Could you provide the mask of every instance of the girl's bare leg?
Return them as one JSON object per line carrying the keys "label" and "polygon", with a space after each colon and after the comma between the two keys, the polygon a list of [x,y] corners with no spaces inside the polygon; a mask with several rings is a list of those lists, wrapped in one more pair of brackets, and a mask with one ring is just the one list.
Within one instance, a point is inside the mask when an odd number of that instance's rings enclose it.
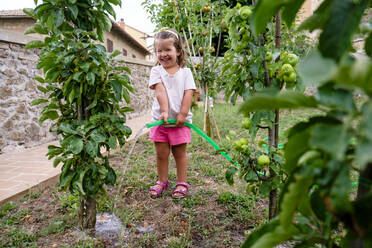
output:
{"label": "girl's bare leg", "polygon": [[[170,153],[170,147],[169,143],[157,142],[155,142],[156,158],[157,171],[158,175],[158,180],[164,183],[168,182],[168,161]],[[156,195],[156,192],[152,191],[150,191],[151,194]],[[154,186],[160,188],[163,186],[158,185]]]}
{"label": "girl's bare leg", "polygon": [[[187,170],[188,162],[186,152],[186,148],[187,144],[186,143],[175,146],[172,146],[172,153],[175,159],[177,170],[177,182],[186,182],[187,176]],[[186,187],[183,186],[177,186],[176,190],[177,189],[181,189]],[[178,193],[177,193],[173,196],[177,197],[182,195]]]}

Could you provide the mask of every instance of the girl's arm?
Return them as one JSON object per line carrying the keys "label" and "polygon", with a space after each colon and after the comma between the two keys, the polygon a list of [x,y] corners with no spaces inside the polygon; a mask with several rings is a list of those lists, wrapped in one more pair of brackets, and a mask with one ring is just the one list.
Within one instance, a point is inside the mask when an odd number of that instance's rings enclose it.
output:
{"label": "girl's arm", "polygon": [[176,125],[179,126],[183,126],[186,121],[187,116],[189,112],[191,106],[194,89],[190,89],[189,90],[185,90],[181,106],[180,112],[177,116],[177,120]]}
{"label": "girl's arm", "polygon": [[163,83],[158,83],[154,85],[155,91],[155,95],[157,99],[160,106],[161,116],[160,114],[159,120],[164,120],[165,124],[167,124],[169,108],[169,105],[167,93]]}

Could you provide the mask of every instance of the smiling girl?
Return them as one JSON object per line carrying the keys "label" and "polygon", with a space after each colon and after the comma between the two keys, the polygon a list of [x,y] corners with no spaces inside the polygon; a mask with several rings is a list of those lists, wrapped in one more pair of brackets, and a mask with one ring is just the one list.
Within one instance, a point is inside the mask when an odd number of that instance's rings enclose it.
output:
{"label": "smiling girl", "polygon": [[[172,152],[176,163],[177,171],[177,184],[172,194],[173,198],[181,198],[185,196],[190,186],[186,181],[187,167],[188,163],[186,153],[186,145],[191,142],[191,132],[189,127],[184,126],[185,121],[192,123],[192,114],[190,111],[193,93],[196,88],[194,80],[190,69],[185,67],[186,62],[185,55],[186,55],[181,38],[176,30],[164,28],[156,34],[154,44],[158,65],[152,68],[149,81],[149,88],[155,90],[155,97],[152,109],[152,121],[163,120],[166,124],[150,128],[150,139],[155,145],[158,180],[154,186],[150,187],[150,195],[153,197],[159,197],[168,186],[168,165],[170,152]],[[176,126],[168,125],[167,119],[176,119]]]}

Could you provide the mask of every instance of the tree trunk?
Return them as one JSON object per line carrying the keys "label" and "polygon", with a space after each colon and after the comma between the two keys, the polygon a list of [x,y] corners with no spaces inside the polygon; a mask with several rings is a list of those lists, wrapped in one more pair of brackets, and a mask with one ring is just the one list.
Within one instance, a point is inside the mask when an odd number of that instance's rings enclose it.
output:
{"label": "tree trunk", "polygon": [[[82,230],[94,230],[96,222],[96,200],[92,198],[88,197],[85,197],[81,196],[78,216],[79,218],[79,228]],[[89,107],[90,101],[85,97],[83,97],[81,106],[78,105],[78,120],[88,120],[90,116],[90,110],[87,110],[88,105]]]}
{"label": "tree trunk", "polygon": [[[279,110],[275,110],[274,128],[273,129],[269,129],[269,136],[270,146],[277,148],[279,143]],[[278,206],[277,207],[278,197],[278,193],[277,189],[273,189],[269,194],[269,218],[270,220],[274,218],[277,214],[277,210]],[[276,48],[280,48],[281,29],[281,20],[280,13],[278,13],[275,17],[275,46]],[[276,176],[276,174],[271,168],[270,170],[270,177],[272,177]]]}
{"label": "tree trunk", "polygon": [[[277,209],[278,193],[277,189],[273,189],[275,190],[271,190],[269,194],[269,220],[273,219],[277,214]],[[275,173],[274,171],[270,169],[270,175],[276,174]]]}
{"label": "tree trunk", "polygon": [[95,228],[96,220],[96,200],[92,198],[88,197],[80,200],[80,204],[78,216],[79,218],[79,228],[82,230],[92,230]]}

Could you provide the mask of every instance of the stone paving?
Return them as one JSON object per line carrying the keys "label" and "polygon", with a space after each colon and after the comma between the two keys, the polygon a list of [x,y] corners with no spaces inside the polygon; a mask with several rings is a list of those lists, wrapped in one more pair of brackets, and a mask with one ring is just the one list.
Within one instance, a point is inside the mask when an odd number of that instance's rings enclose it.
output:
{"label": "stone paving", "polygon": [[[58,141],[12,153],[0,154],[0,205],[23,196],[28,193],[35,191],[39,191],[50,185],[55,184],[59,179],[61,164],[56,168],[53,167],[53,160],[48,160],[45,155],[48,151],[47,146],[53,144],[58,146]],[[137,132],[147,123],[151,121],[151,114],[147,114],[142,116],[128,120],[126,124],[128,126],[132,129],[132,134],[129,139],[133,139]]]}

